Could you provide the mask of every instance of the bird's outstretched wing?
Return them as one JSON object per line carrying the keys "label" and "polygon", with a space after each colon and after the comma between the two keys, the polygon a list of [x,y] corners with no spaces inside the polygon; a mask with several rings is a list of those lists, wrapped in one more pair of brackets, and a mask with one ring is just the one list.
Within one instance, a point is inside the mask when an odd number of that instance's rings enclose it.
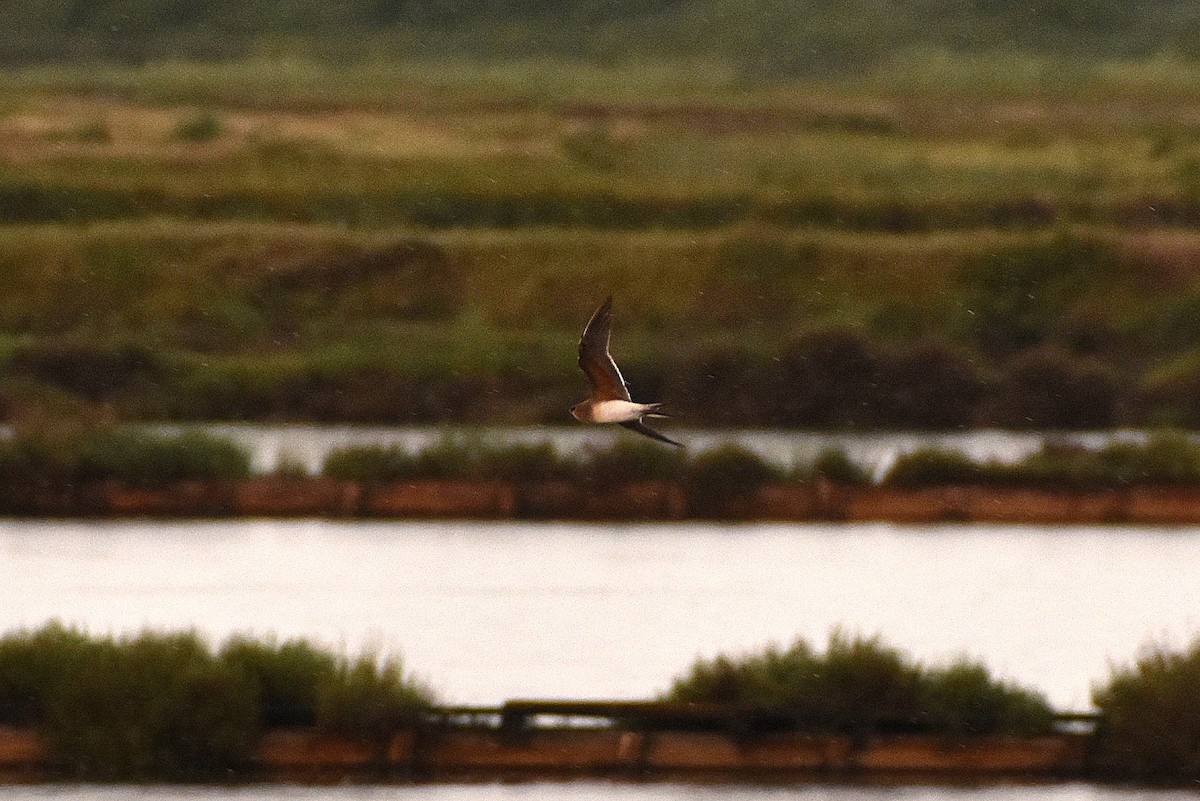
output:
{"label": "bird's outstretched wing", "polygon": [[591,399],[599,401],[606,400],[631,400],[627,386],[609,352],[609,345],[612,323],[611,294],[594,313],[586,326],[579,344],[579,366],[587,376],[592,387]]}
{"label": "bird's outstretched wing", "polygon": [[632,421],[620,422],[621,426],[661,442],[667,443],[677,447],[682,447],[682,444],[669,438],[662,434],[650,428],[639,420],[630,420]]}

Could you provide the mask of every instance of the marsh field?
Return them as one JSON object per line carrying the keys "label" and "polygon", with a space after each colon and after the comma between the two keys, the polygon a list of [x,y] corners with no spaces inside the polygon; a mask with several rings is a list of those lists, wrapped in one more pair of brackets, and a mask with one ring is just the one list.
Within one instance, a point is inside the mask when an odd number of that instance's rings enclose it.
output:
{"label": "marsh field", "polygon": [[[213,45],[228,6],[198,2],[195,27],[162,25],[181,9],[167,4],[12,4],[15,33],[0,44],[0,424],[0,480],[10,492],[103,477],[151,487],[195,473],[311,473],[340,446],[346,471],[475,470],[493,457],[445,432],[511,432],[509,469],[568,472],[604,431],[554,428],[585,389],[575,359],[580,327],[606,294],[616,296],[615,352],[637,400],[664,400],[694,447],[743,436],[747,447],[710,474],[768,477],[839,445],[840,465],[877,480],[929,442],[992,461],[993,480],[1013,481],[1008,463],[1063,456],[1069,481],[1194,483],[1200,458],[1192,439],[1147,433],[1160,427],[1200,429],[1200,34],[1185,3],[1132,11],[1097,1],[1094,15],[1116,38],[1093,59],[1071,13],[1061,39],[1031,50],[900,49],[876,52],[857,69],[767,69],[704,47],[670,47],[654,12],[574,28],[553,15],[543,25],[390,27],[378,36],[509,36],[507,52],[462,45],[407,49],[325,26],[328,3],[239,3],[246,19],[315,30],[312,52],[257,28]],[[1063,711],[1103,705],[1103,671],[1140,670],[1191,683],[1200,652],[1166,653],[1196,629],[1191,530],[1132,526],[591,524],[338,521],[11,520],[0,521],[0,545],[14,579],[0,589],[6,631],[114,632],[191,630],[189,637],[309,637],[340,652],[398,652],[443,701],[494,702],[511,696],[650,697],[696,658],[847,632],[882,633],[923,659],[977,658],[1004,679],[1028,682]],[[663,5],[680,26],[754,22],[777,46],[759,57],[850,59],[837,40],[843,3],[810,28],[834,42],[814,51],[790,4],[791,28],[713,0]],[[1131,691],[1151,734],[1127,776],[1193,778],[1195,711],[1176,694],[1161,706]],[[1073,784],[1051,788],[812,788],[820,797],[1159,797],[1136,789]],[[446,796],[696,797],[705,787],[584,784],[424,788]],[[909,472],[940,480],[980,471],[963,459],[926,453]],[[931,2],[905,20],[935,40],[963,32]],[[614,449],[638,470],[684,470],[671,452]],[[552,43],[607,36],[610,45],[573,60]],[[1100,453],[1098,468],[1081,447],[1036,450],[1047,429]],[[254,798],[305,797],[309,790],[253,788],[212,792]],[[860,46],[880,9],[868,2],[851,9]],[[402,15],[426,3],[335,4]],[[183,433],[163,445],[112,424]],[[123,29],[147,9],[155,13],[142,40]],[[234,432],[245,448],[186,433]],[[776,791],[750,785],[732,792],[758,799]],[[1161,731],[1179,732],[1164,764]],[[1180,33],[1165,45],[1149,21]],[[163,786],[140,788],[145,797],[174,797]],[[497,1],[497,20],[521,14]],[[60,790],[9,789],[32,798]]]}
{"label": "marsh field", "polygon": [[65,416],[105,419],[527,424],[561,420],[584,386],[574,362],[578,332],[597,302],[610,292],[618,298],[615,350],[636,398],[665,399],[688,425],[820,429],[1097,428],[1200,424],[1200,99],[1200,68],[1168,57],[1067,69],[1039,57],[912,56],[853,78],[754,79],[718,63],[668,60],[599,66],[561,60],[330,62],[264,55],[233,62],[9,68],[0,74],[0,409],[15,423]]}

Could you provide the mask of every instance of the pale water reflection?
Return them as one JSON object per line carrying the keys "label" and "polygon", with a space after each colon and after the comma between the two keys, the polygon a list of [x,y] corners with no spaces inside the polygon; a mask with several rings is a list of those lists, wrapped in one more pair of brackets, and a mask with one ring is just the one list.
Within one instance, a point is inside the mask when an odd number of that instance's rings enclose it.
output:
{"label": "pale water reflection", "polygon": [[730,799],[734,801],[775,801],[782,798],[797,801],[1035,801],[1173,801],[1194,795],[1194,791],[1128,789],[1074,783],[1049,786],[944,787],[913,786],[887,787],[860,787],[825,785],[747,786],[672,784],[629,784],[590,782],[413,786],[347,786],[331,787],[259,786],[240,788],[201,787],[52,785],[3,788],[5,801],[48,801],[68,798],[83,801],[113,801],[136,798],[140,801],[362,801],[554,801],[584,799],[603,801],[703,801],[709,799]]}
{"label": "pale water reflection", "polygon": [[881,636],[919,658],[935,662],[966,654],[981,658],[1001,675],[1040,688],[1059,709],[1087,709],[1092,684],[1107,677],[1110,661],[1128,661],[1151,638],[1184,644],[1200,627],[1200,528],[838,525],[651,525],[285,521],[161,522],[10,521],[0,522],[0,555],[7,575],[0,585],[0,629],[40,625],[53,617],[100,632],[193,627],[218,639],[234,632],[306,637],[355,653],[367,648],[396,651],[450,703],[492,703],[515,697],[634,698],[655,695],[698,654],[752,649],[801,636],[821,643],[835,626]]}

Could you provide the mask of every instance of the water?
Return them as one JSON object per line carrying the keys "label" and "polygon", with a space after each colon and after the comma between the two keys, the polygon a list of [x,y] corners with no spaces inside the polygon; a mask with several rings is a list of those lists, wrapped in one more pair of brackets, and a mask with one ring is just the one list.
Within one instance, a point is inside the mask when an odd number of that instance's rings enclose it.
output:
{"label": "water", "polygon": [[0,553],[6,576],[0,584],[0,630],[36,626],[54,617],[97,633],[194,627],[217,640],[236,632],[306,637],[353,654],[369,648],[396,653],[448,703],[492,704],[511,698],[646,698],[662,690],[698,656],[788,643],[799,636],[821,644],[835,626],[883,638],[929,664],[965,655],[980,658],[998,674],[1044,691],[1059,710],[1087,709],[1092,685],[1107,678],[1111,662],[1128,663],[1148,640],[1185,645],[1200,627],[1200,528],[846,525],[659,525],[286,521],[161,522],[1,521]]}
{"label": "water", "polygon": [[1175,801],[1194,796],[1194,791],[1117,788],[1080,784],[1041,786],[941,787],[912,786],[894,787],[853,787],[829,785],[771,786],[714,786],[679,784],[627,784],[588,781],[584,782],[421,786],[345,786],[331,787],[259,786],[246,788],[110,786],[46,786],[6,787],[1,791],[6,801],[58,801],[62,799],[80,799],[84,801],[214,801],[226,799],[233,801],[412,801],[590,801],[716,801],[773,801],[778,798],[794,801],[1033,801]]}
{"label": "water", "polygon": [[[675,426],[669,432],[695,452],[734,442],[781,466],[807,465],[826,448],[838,448],[879,478],[900,455],[928,446],[958,450],[974,459],[1013,462],[1037,450],[1047,438],[1094,448],[1114,440],[1142,440],[1147,434],[1131,430],[1087,432],[1022,432],[986,430],[941,433],[911,432],[831,433],[757,429],[735,430],[691,430]],[[561,452],[571,453],[589,446],[606,447],[617,438],[634,436],[613,427],[587,426],[558,427],[536,426],[492,427],[446,426],[379,427],[338,425],[308,425],[206,424],[203,430],[233,438],[252,450],[255,469],[268,472],[283,460],[316,473],[328,451],[350,445],[398,445],[410,450],[422,449],[448,433],[478,438],[490,443],[553,443]],[[158,429],[176,432],[183,427],[165,424]]]}
{"label": "water", "polygon": [[48,785],[3,788],[5,801],[58,801],[63,798],[90,801],[137,799],[141,801],[323,801],[519,801],[574,801],[578,799],[609,801],[705,801],[709,798],[736,801],[773,801],[778,798],[793,801],[1025,801],[1035,799],[1047,801],[1174,801],[1192,796],[1181,790],[1145,790],[1077,784],[1046,786],[936,787],[916,786],[890,787],[854,787],[830,785],[772,786],[714,786],[679,784],[628,784],[587,781],[582,782],[421,786],[348,786],[328,787],[260,786],[242,788]]}

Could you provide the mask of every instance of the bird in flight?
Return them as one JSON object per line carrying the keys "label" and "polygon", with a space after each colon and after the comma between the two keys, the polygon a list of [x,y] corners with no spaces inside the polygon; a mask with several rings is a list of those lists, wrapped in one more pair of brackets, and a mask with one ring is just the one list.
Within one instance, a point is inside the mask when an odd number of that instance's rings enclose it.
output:
{"label": "bird in flight", "polygon": [[665,417],[657,412],[662,403],[633,403],[628,388],[609,351],[612,322],[612,296],[610,295],[594,313],[585,328],[579,344],[579,365],[587,377],[591,386],[590,396],[570,409],[571,415],[582,422],[601,423],[615,423],[653,439],[679,447],[682,445],[642,423],[644,417]]}

